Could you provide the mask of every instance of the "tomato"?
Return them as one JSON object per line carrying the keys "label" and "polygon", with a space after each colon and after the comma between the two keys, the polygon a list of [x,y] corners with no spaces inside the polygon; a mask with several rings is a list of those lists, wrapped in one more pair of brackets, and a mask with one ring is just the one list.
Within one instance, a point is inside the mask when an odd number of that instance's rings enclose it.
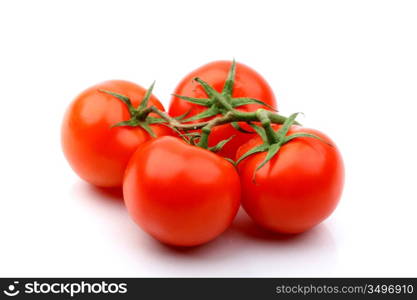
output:
{"label": "tomato", "polygon": [[[207,98],[205,91],[193,78],[198,77],[210,84],[217,91],[221,93],[231,65],[231,61],[214,61],[203,66],[193,71],[183,78],[176,88],[174,94],[184,96],[199,98]],[[264,78],[254,70],[244,64],[236,63],[236,73],[232,97],[248,97],[260,100],[276,109],[276,103],[274,93]],[[213,146],[222,140],[226,139],[233,135],[235,136],[232,140],[228,142],[218,154],[233,159],[235,158],[237,148],[253,137],[254,134],[244,133],[235,129],[229,124],[215,127],[209,138],[209,146]],[[182,115],[188,112],[187,118],[195,115],[204,111],[207,107],[185,101],[177,97],[173,96],[169,108],[169,114],[175,117]],[[254,111],[260,108],[269,109],[259,104],[248,104],[236,108],[241,111]],[[244,129],[252,131],[250,127],[240,124]]]}
{"label": "tomato", "polygon": [[151,140],[141,145],[132,157],[126,170],[123,187],[123,192],[126,206],[132,218],[141,228],[155,238],[164,243],[177,246],[195,246],[208,242],[222,233],[232,223],[240,204],[240,184],[237,172],[233,165],[221,157],[207,150],[186,143],[178,138],[166,136]]}
{"label": "tomato", "polygon": [[[324,140],[308,137],[296,138],[283,145],[277,154],[253,176],[256,168],[266,157],[266,152],[254,154],[242,160],[238,166],[242,189],[242,206],[255,223],[268,230],[283,233],[301,233],[320,223],[331,214],[338,204],[342,191],[344,176],[344,169],[341,155],[332,141],[322,133],[316,130],[293,126],[287,135],[301,132],[313,134]],[[238,158],[249,150],[262,143],[261,138],[257,137],[240,147],[237,153]]]}
{"label": "tomato", "polygon": [[[152,137],[139,127],[110,127],[116,123],[130,119],[130,115],[125,104],[113,96],[99,91],[101,89],[121,94],[130,98],[134,107],[138,106],[147,91],[143,87],[127,81],[113,80],[100,83],[87,89],[74,99],[66,113],[62,126],[62,144],[64,153],[70,165],[81,178],[92,184],[103,187],[121,187],[125,168],[131,156],[139,145]],[[153,130],[157,136],[173,134],[168,127],[162,125],[151,125]],[[150,96],[149,105],[153,105],[161,110],[165,109],[155,96]]]}

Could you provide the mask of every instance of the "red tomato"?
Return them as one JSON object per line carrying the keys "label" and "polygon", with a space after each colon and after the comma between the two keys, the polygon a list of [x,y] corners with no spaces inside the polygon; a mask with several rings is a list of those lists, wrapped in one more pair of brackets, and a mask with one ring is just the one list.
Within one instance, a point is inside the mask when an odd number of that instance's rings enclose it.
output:
{"label": "red tomato", "polygon": [[[105,187],[113,187],[122,186],[123,174],[129,159],[139,145],[151,138],[144,130],[138,127],[110,127],[119,122],[130,119],[130,115],[125,104],[113,96],[97,91],[101,89],[111,91],[129,97],[134,107],[138,106],[145,94],[146,90],[140,86],[130,82],[117,80],[112,80],[95,85],[82,92],[72,103],[66,113],[62,126],[62,144],[64,153],[72,168],[81,178],[94,185]],[[153,125],[152,128],[157,136],[172,134],[170,129],[162,125]],[[153,105],[161,110],[165,109],[155,96],[150,96],[149,105]]]}
{"label": "red tomato", "polygon": [[[217,91],[221,93],[231,65],[231,61],[214,61],[203,66],[193,71],[183,78],[176,88],[174,94],[191,97],[200,98],[207,98],[205,91],[197,82],[193,81],[193,78],[198,77],[210,84]],[[276,108],[276,103],[274,93],[264,78],[254,70],[244,64],[236,63],[236,71],[234,87],[232,97],[248,97],[260,100],[272,107]],[[227,124],[215,127],[209,138],[209,146],[213,146],[222,140],[226,139],[235,134],[235,138],[228,142],[218,154],[230,158],[234,160],[237,148],[254,136],[254,134],[246,134],[239,131]],[[188,102],[173,96],[169,108],[169,114],[175,117],[182,115],[190,111],[188,118],[203,111],[206,107]],[[241,111],[254,111],[260,108],[268,108],[258,104],[249,104],[236,108]],[[251,128],[240,123],[245,130],[251,130]]]}
{"label": "red tomato", "polygon": [[[242,204],[245,210],[258,225],[272,231],[283,233],[301,233],[318,224],[330,215],[336,207],[342,192],[344,177],[344,170],[342,158],[336,146],[332,146],[318,139],[308,138],[297,138],[283,145],[276,156],[271,159],[267,164],[257,171],[254,183],[253,175],[257,166],[264,160],[266,153],[260,153],[249,156],[238,165],[242,188]],[[310,129],[293,126],[287,135],[299,132],[311,133],[322,138],[332,145],[335,145],[329,138],[319,131]],[[238,149],[237,157],[239,157],[255,146],[262,143],[260,138],[256,137]]]}
{"label": "red tomato", "polygon": [[144,230],[155,238],[164,243],[177,246],[196,246],[210,241],[225,231],[232,222],[239,208],[240,196],[240,186],[239,177],[233,165],[224,159],[207,150],[186,143],[178,138],[172,137],[160,137],[141,145],[133,156],[126,170],[123,187],[125,203],[130,214],[136,223]]}

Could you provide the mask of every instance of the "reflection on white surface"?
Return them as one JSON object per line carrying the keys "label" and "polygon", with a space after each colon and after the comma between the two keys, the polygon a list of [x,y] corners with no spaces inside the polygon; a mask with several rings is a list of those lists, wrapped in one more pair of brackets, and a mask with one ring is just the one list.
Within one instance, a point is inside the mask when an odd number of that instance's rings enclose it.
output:
{"label": "reflection on white surface", "polygon": [[319,268],[321,274],[331,275],[337,264],[337,249],[330,231],[323,224],[303,234],[297,235],[279,235],[267,232],[257,227],[241,209],[232,226],[216,240],[201,246],[189,248],[183,248],[173,247],[162,244],[146,234],[131,221],[124,209],[120,193],[107,191],[79,182],[73,186],[74,200],[86,203],[90,211],[98,213],[95,221],[102,222],[109,219],[114,227],[107,235],[107,239],[111,240],[124,241],[119,246],[124,249],[118,250],[121,257],[128,255],[125,268],[128,273],[137,276],[287,276],[297,276],[309,274],[314,275]]}
{"label": "reflection on white surface", "polygon": [[[165,246],[158,243],[152,243],[149,247],[154,261],[159,262],[159,266],[155,268],[155,264],[150,263],[147,270],[149,273],[162,274],[169,272],[174,275],[189,276],[288,276],[296,276],[302,274],[315,274],[318,267],[324,273],[331,274],[331,270],[335,267],[337,256],[335,244],[330,233],[324,225],[304,234],[295,236],[281,236],[268,233],[256,227],[243,211],[241,211],[231,228],[213,242],[193,249],[179,249]],[[161,260],[171,266],[168,270],[160,264]]]}

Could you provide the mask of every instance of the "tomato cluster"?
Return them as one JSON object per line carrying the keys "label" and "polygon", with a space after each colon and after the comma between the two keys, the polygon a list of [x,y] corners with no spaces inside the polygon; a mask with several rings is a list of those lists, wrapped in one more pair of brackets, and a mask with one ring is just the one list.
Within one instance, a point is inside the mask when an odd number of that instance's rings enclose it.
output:
{"label": "tomato cluster", "polygon": [[318,224],[330,215],[336,207],[342,192],[344,173],[342,158],[333,141],[321,132],[295,125],[295,115],[287,118],[275,114],[276,104],[274,93],[262,76],[244,64],[226,61],[217,61],[202,66],[183,78],[175,90],[167,113],[157,98],[152,94],[153,84],[149,90],[130,82],[117,80],[107,81],[88,88],[73,101],[67,111],[62,126],[62,142],[64,154],[74,171],[87,182],[102,187],[121,187],[127,209],[135,222],[145,231],[162,242],[178,246],[193,246],[203,244],[217,237],[231,225],[241,204],[253,221],[263,228],[274,232],[291,234],[303,232]]}

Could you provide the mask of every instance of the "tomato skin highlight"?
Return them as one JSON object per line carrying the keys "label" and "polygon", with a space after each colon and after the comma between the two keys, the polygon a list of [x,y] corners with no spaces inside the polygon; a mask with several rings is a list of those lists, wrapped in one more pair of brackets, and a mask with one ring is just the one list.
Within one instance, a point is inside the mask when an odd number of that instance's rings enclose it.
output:
{"label": "tomato skin highlight", "polygon": [[[277,156],[273,157],[264,167],[257,171],[254,184],[253,177],[256,167],[265,159],[266,153],[260,153],[249,156],[238,165],[238,170],[241,178],[242,196],[242,206],[255,223],[268,230],[280,233],[292,234],[301,233],[317,225],[329,216],[335,209],[341,196],[344,180],[344,167],[340,152],[331,140],[324,134],[316,130],[293,126],[287,135],[299,132],[311,133],[322,138],[333,146],[327,144],[317,139],[311,138],[297,138],[282,146]],[[240,147],[237,153],[237,158],[263,141],[257,137]]]}
{"label": "tomato skin highlight", "polygon": [[[198,77],[202,79],[212,86],[218,93],[222,91],[232,61],[215,61],[202,66],[184,77],[175,89],[174,94],[198,98],[208,98],[203,89],[193,78]],[[248,97],[260,100],[276,109],[276,102],[274,94],[271,88],[267,82],[261,75],[251,68],[241,63],[236,63],[236,74],[232,97]],[[222,140],[234,135],[234,139],[227,143],[218,154],[222,156],[234,159],[237,149],[244,143],[253,137],[255,134],[248,134],[238,131],[229,124],[225,124],[215,128],[209,138],[209,146],[213,146]],[[183,100],[177,97],[173,96],[170,103],[169,114],[174,117],[182,115],[188,112],[187,118],[195,115],[205,110],[206,107],[191,103]],[[254,111],[260,108],[268,109],[267,107],[257,104],[249,104],[237,107],[237,110],[244,111]],[[242,127],[246,128],[244,123],[239,123]],[[250,126],[248,130],[252,131]]]}
{"label": "tomato skin highlight", "polygon": [[125,204],[132,218],[142,229],[161,242],[176,246],[195,246],[203,244],[215,238],[228,228],[232,222],[238,210],[240,203],[240,186],[239,177],[234,166],[222,158],[207,150],[189,145],[177,138],[165,136],[149,141],[140,146],[130,161],[125,174],[123,189]]}
{"label": "tomato skin highlight", "polygon": [[[130,98],[133,105],[137,107],[146,93],[146,89],[136,84],[127,81],[117,80],[113,80],[100,83],[87,89],[77,96],[68,109],[65,115],[61,130],[61,141],[64,154],[73,170],[84,180],[94,185],[102,187],[122,187],[124,171],[131,156],[140,144],[152,138],[144,130],[138,127],[110,127],[118,122],[130,119],[127,107],[117,98],[99,91],[101,89],[110,91],[124,95]],[[157,136],[174,134],[170,129],[162,125],[152,125],[151,127]],[[161,110],[165,110],[157,98],[152,95],[149,101],[149,105],[153,105]]]}

